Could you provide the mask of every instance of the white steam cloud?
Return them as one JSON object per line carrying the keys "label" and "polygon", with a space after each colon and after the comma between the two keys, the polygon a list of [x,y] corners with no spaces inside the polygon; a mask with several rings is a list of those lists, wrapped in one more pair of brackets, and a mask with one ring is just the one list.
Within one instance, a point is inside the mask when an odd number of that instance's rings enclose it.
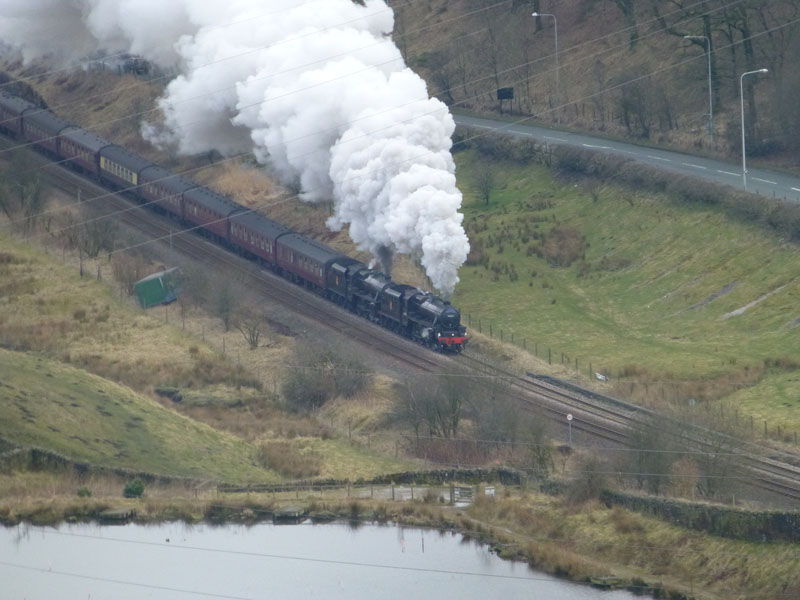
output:
{"label": "white steam cloud", "polygon": [[418,253],[432,283],[443,295],[450,296],[458,280],[457,272],[470,250],[459,210],[462,198],[455,184],[455,168],[450,151],[454,122],[445,105],[428,97],[425,82],[405,66],[399,51],[389,37],[393,27],[393,13],[383,0],[366,0],[365,7],[350,0],[229,0],[224,3],[208,0],[0,0],[0,39],[19,47],[27,59],[47,53],[74,59],[96,50],[133,52],[165,66],[179,65],[181,74],[169,84],[159,104],[166,120],[163,131],[146,126],[144,132],[153,142],[176,144],[182,153],[195,153],[215,149],[227,154],[253,151],[260,161],[271,165],[285,182],[299,183],[304,201],[334,200],[334,214],[327,223],[334,230],[349,224],[349,233],[357,246],[385,259],[390,252]]}

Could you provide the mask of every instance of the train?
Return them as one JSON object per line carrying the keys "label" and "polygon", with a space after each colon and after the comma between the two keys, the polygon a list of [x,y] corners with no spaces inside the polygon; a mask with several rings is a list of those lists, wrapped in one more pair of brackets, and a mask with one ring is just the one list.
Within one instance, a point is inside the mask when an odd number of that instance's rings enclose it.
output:
{"label": "train", "polygon": [[154,163],[23,98],[6,92],[0,92],[0,131],[13,138],[28,142],[39,152],[97,181],[114,192],[123,193],[137,202],[180,222],[185,228],[194,230],[223,246],[326,298],[330,301],[393,332],[438,352],[461,353],[469,339],[459,311],[447,301],[431,293],[412,286],[392,281],[390,276],[237,203],[232,199]]}

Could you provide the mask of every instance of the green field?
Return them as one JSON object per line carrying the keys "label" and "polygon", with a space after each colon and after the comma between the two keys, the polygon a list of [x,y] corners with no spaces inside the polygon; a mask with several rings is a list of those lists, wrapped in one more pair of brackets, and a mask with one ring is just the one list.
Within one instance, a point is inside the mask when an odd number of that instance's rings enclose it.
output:
{"label": "green field", "polygon": [[[470,173],[477,167],[474,153],[457,154],[459,180],[465,193],[465,223],[472,245],[482,247],[482,264],[463,266],[454,301],[475,328],[487,334],[491,323],[494,338],[514,336],[514,342],[547,359],[549,348],[553,362],[563,359],[587,376],[590,362],[593,371],[608,373],[613,380],[632,379],[688,390],[686,383],[712,379],[729,392],[747,385],[748,410],[758,410],[759,396],[769,396],[770,418],[800,429],[800,328],[800,284],[798,248],[753,225],[731,221],[714,209],[688,206],[673,199],[597,183],[556,182],[551,171],[535,165],[494,164],[496,186],[486,206],[470,183]],[[555,228],[568,232],[560,239],[550,232]],[[777,368],[765,368],[767,359]]]}

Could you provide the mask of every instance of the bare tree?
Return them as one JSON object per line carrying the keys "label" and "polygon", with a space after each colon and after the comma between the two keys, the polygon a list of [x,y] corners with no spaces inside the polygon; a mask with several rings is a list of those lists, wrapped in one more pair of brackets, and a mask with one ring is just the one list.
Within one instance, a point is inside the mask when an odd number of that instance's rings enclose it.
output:
{"label": "bare tree", "polygon": [[238,297],[230,281],[220,277],[216,285],[212,286],[214,296],[210,300],[210,309],[214,315],[220,318],[223,324],[224,331],[229,331],[232,318],[238,307]]}
{"label": "bare tree", "polygon": [[10,167],[4,171],[0,180],[0,208],[11,221],[19,219],[19,229],[26,233],[33,230],[46,204],[46,197],[43,184],[35,166],[28,157],[22,154],[13,154]]}
{"label": "bare tree", "polygon": [[419,434],[424,426],[427,430],[427,434],[433,437],[454,438],[458,433],[467,403],[472,396],[473,391],[467,378],[449,375],[438,377],[422,377],[407,381],[402,401],[399,407],[399,417],[404,420]]}
{"label": "bare tree", "polygon": [[113,251],[118,231],[118,225],[113,219],[107,216],[99,217],[90,217],[87,213],[83,213],[85,218],[79,229],[79,237],[78,242],[80,250],[90,258],[96,258],[102,250],[110,253]]}
{"label": "bare tree", "polygon": [[360,361],[342,348],[332,347],[323,348],[315,344],[313,345],[298,345],[295,351],[294,366],[289,372],[282,389],[283,396],[288,406],[294,410],[301,411],[316,410],[335,396],[349,397],[366,388],[371,378]]}
{"label": "bare tree", "polygon": [[450,55],[447,49],[432,52],[426,55],[426,65],[430,72],[430,78],[438,89],[433,89],[432,94],[448,105],[454,104],[455,100],[452,93],[453,84],[450,67]]}
{"label": "bare tree", "polygon": [[536,476],[545,477],[553,470],[552,445],[548,436],[547,421],[539,411],[521,407],[513,398],[507,385],[502,380],[483,378],[474,382],[469,386],[472,391],[468,414],[474,424],[475,434],[484,447],[493,447],[495,455],[500,456],[521,468],[530,469]]}
{"label": "bare tree", "polygon": [[247,308],[240,308],[234,318],[235,326],[243,336],[251,350],[258,348],[260,338],[262,334],[263,321],[257,313]]}
{"label": "bare tree", "polygon": [[474,183],[480,199],[488,206],[490,201],[491,195],[496,187],[496,181],[494,169],[492,165],[487,161],[483,160],[476,167],[474,173]]}
{"label": "bare tree", "polygon": [[633,50],[639,39],[638,26],[636,17],[634,0],[612,0],[623,15],[627,26],[629,37],[629,49]]}
{"label": "bare tree", "polygon": [[134,290],[134,284],[146,275],[148,264],[146,260],[137,254],[122,253],[118,253],[113,256],[112,263],[112,268],[115,278],[124,288],[127,294],[132,294]]}
{"label": "bare tree", "polygon": [[630,451],[625,453],[620,470],[630,473],[638,489],[644,489],[650,493],[657,494],[669,484],[671,465],[682,456],[676,436],[676,431],[666,426],[664,421],[648,420],[635,426],[631,432]]}

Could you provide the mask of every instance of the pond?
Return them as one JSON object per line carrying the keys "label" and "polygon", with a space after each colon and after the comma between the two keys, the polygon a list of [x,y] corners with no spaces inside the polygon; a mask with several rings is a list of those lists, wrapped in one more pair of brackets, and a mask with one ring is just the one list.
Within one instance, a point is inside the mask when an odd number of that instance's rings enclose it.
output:
{"label": "pond", "polygon": [[11,528],[0,528],[0,597],[15,600],[116,600],[212,598],[243,600],[270,598],[307,598],[365,600],[380,598],[480,598],[570,600],[629,600],[636,596],[624,591],[607,592],[585,585],[566,582],[533,570],[523,563],[501,560],[484,545],[464,539],[460,534],[391,525],[365,524],[356,526],[340,523],[318,525],[308,522],[290,525],[256,524],[251,526],[168,523],[156,525],[103,526],[92,524],[69,524],[45,528],[22,525]]}

